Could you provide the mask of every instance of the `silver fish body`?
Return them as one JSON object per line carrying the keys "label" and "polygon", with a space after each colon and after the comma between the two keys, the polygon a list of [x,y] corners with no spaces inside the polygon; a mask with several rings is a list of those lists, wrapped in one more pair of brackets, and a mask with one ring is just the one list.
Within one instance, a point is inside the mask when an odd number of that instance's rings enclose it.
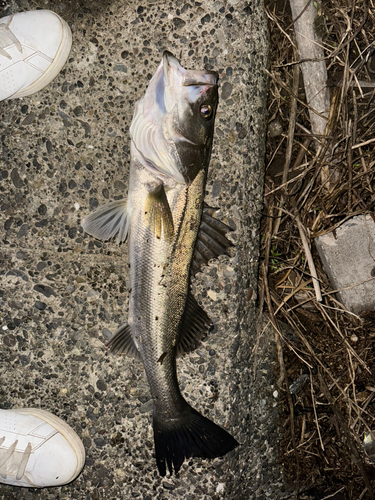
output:
{"label": "silver fish body", "polygon": [[128,236],[131,291],[129,299],[129,321],[119,328],[109,343],[111,351],[137,356],[142,360],[154,402],[153,421],[156,459],[160,475],[166,475],[166,464],[170,472],[178,472],[185,458],[195,456],[211,458],[223,455],[237,446],[237,441],[224,430],[194,410],[181,395],[177,378],[176,357],[178,353],[188,349],[207,332],[211,325],[210,320],[191,295],[189,285],[193,260],[198,268],[210,258],[225,252],[230,243],[225,237],[226,226],[213,218],[209,209],[204,209],[204,192],[213,136],[214,120],[217,104],[217,73],[185,70],[169,52],[165,52],[161,63],[150,83],[145,95],[137,104],[130,130],[132,140],[128,198],[108,204],[87,217],[81,224],[87,232],[100,239],[109,239],[117,235],[120,243]]}

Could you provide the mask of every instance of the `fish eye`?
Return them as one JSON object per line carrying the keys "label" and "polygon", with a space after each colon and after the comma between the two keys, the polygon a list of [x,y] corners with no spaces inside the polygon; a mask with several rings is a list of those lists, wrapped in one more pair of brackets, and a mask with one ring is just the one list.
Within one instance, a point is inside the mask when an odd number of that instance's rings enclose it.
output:
{"label": "fish eye", "polygon": [[200,107],[200,113],[203,118],[206,119],[210,118],[212,115],[212,107],[209,105],[205,104]]}

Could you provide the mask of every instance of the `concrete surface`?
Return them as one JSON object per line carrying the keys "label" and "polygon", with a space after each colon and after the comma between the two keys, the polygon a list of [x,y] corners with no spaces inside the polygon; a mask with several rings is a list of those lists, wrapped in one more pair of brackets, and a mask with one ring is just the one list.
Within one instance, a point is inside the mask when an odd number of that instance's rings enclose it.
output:
{"label": "concrete surface", "polygon": [[[13,0],[5,5],[3,14],[39,7],[55,10],[69,22],[73,33],[73,48],[65,69],[49,87],[29,98],[0,103],[1,171],[0,199],[1,379],[1,407],[37,406],[52,411],[67,421],[82,438],[88,455],[83,473],[72,484],[56,489],[32,490],[0,485],[1,499],[132,499],[258,499],[283,497],[283,483],[278,460],[278,397],[274,384],[274,348],[272,331],[261,328],[257,337],[255,307],[257,284],[259,233],[263,186],[263,166],[267,84],[263,69],[267,66],[267,25],[261,2],[240,0],[192,2],[188,1],[55,1]],[[220,208],[217,215],[234,228],[231,237],[237,246],[232,258],[222,257],[199,274],[193,284],[194,294],[218,326],[199,349],[177,362],[182,391],[192,405],[231,432],[243,444],[228,456],[212,461],[193,459],[184,464],[178,477],[159,478],[154,458],[150,394],[142,366],[136,361],[107,354],[103,344],[127,315],[127,286],[126,245],[119,248],[113,243],[103,244],[82,233],[80,220],[98,205],[125,195],[127,188],[129,148],[129,129],[135,101],[141,97],[166,48],[177,56],[185,67],[214,69],[220,72],[220,100],[213,151],[207,186],[207,203]]]}
{"label": "concrete surface", "polygon": [[316,238],[315,243],[324,267],[334,290],[340,290],[337,294],[339,299],[348,310],[355,313],[375,310],[375,223],[371,215],[361,215],[352,218],[341,225],[334,231]]}

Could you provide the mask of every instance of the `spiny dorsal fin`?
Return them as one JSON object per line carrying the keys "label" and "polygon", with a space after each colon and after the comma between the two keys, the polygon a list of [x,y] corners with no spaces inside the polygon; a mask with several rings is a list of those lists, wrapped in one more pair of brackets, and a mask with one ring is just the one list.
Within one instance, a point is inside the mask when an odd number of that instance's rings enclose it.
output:
{"label": "spiny dorsal fin", "polygon": [[155,190],[149,193],[146,199],[144,210],[145,219],[154,235],[159,239],[164,235],[168,241],[172,241],[174,233],[173,222],[173,218],[163,185],[159,185]]}
{"label": "spiny dorsal fin", "polygon": [[199,305],[196,300],[189,291],[187,298],[184,314],[181,323],[179,335],[176,347],[176,355],[178,356],[184,353],[191,352],[197,347],[199,343],[207,334],[214,324],[212,322],[206,313]]}
{"label": "spiny dorsal fin", "polygon": [[140,353],[135,343],[132,335],[130,326],[126,323],[125,323],[119,327],[108,342],[107,341],[106,345],[112,353],[120,355],[127,355],[136,359],[140,359]]}
{"label": "spiny dorsal fin", "polygon": [[100,240],[105,241],[109,240],[118,235],[118,242],[119,244],[125,241],[128,233],[130,217],[126,199],[122,199],[120,200],[113,201],[99,208],[84,218],[81,224],[84,230],[89,234]]}
{"label": "spiny dorsal fin", "polygon": [[221,255],[229,255],[227,251],[228,248],[234,246],[233,243],[226,238],[225,234],[233,230],[224,223],[213,217],[214,209],[205,204],[203,210],[202,219],[197,238],[191,266],[191,273],[193,276],[200,271],[203,266],[208,264],[209,260],[216,258]]}

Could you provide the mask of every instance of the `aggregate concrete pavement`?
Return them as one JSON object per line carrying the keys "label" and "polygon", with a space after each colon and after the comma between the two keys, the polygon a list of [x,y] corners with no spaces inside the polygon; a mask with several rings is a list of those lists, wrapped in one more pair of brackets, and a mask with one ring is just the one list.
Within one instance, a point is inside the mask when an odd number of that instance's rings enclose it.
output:
{"label": "aggregate concrete pavement", "polygon": [[[262,205],[267,85],[264,69],[268,62],[268,33],[261,2],[237,0],[206,0],[202,2],[146,0],[142,2],[109,0],[47,2],[12,0],[5,4],[2,15],[34,8],[48,8],[57,12],[72,26],[73,50],[62,73],[45,90],[26,98],[0,103],[0,235],[0,292],[1,406],[5,408],[39,406],[65,419],[82,438],[87,454],[85,469],[75,482],[61,488],[37,490],[0,485],[0,499],[132,499],[245,499],[282,498],[284,489],[282,474],[278,461],[278,395],[275,385],[275,362],[272,330],[257,327],[256,301],[259,245],[259,223]],[[178,372],[183,394],[199,410],[232,433],[242,445],[225,457],[211,461],[192,458],[183,465],[178,476],[159,478],[155,464],[151,423],[152,403],[143,368],[137,361],[108,354],[103,344],[127,316],[127,286],[126,245],[97,242],[82,231],[80,220],[99,205],[126,195],[129,164],[129,128],[136,99],[140,99],[166,48],[176,55],[185,67],[214,69],[220,73],[220,101],[205,201],[219,209],[216,215],[235,229],[230,236],[236,246],[231,257],[221,257],[197,276],[192,285],[194,294],[217,326],[197,350],[178,361]]]}

